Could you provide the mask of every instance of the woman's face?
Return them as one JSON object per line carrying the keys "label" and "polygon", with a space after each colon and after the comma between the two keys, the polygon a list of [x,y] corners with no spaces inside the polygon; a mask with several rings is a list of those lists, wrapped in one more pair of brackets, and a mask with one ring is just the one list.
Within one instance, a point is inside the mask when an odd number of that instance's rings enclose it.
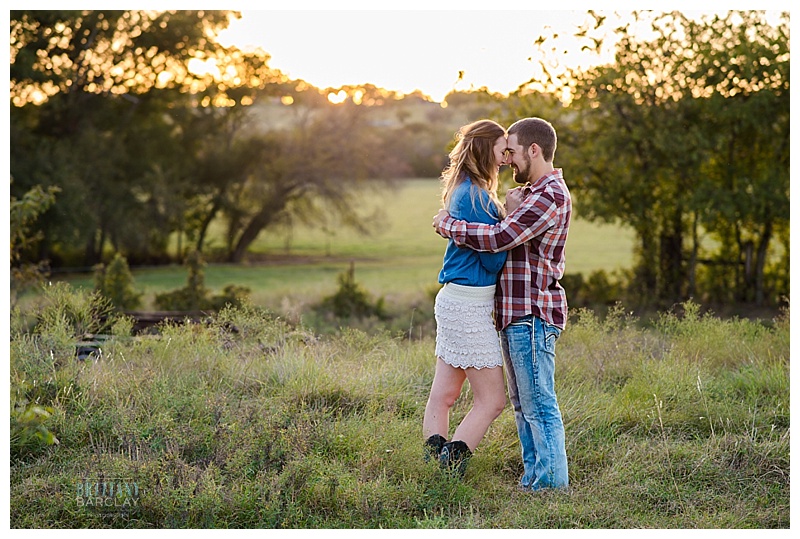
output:
{"label": "woman's face", "polygon": [[506,135],[502,135],[496,139],[493,147],[493,151],[495,160],[495,165],[499,171],[499,168],[503,165],[508,164],[507,159],[508,159],[507,144]]}

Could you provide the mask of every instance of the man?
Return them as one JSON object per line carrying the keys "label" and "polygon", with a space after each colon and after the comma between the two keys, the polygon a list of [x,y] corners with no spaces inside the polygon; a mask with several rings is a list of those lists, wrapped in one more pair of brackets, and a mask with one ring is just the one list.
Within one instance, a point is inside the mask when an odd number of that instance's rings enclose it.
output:
{"label": "man", "polygon": [[553,167],[557,138],[552,124],[540,118],[525,118],[509,127],[506,163],[512,167],[515,181],[523,186],[509,190],[506,197],[507,218],[494,226],[455,220],[443,209],[434,217],[433,226],[441,236],[453,239],[457,245],[488,252],[508,251],[507,261],[500,274],[495,301],[495,322],[500,335],[509,391],[521,444],[524,472],[520,482],[521,488],[533,491],[548,488],[567,488],[568,472],[563,422],[556,396],[554,382],[555,360],[555,343],[567,321],[567,296],[559,281],[564,274],[566,241],[571,217],[571,197],[560,170]]}

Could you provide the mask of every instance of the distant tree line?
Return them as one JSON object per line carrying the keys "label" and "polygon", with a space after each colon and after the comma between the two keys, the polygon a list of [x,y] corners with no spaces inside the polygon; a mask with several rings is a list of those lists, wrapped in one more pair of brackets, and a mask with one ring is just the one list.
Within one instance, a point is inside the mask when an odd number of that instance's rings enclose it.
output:
{"label": "distant tree line", "polygon": [[[581,217],[630,225],[638,237],[636,264],[628,283],[641,296],[664,302],[702,295],[724,301],[777,302],[789,291],[789,17],[772,27],[760,12],[730,12],[727,16],[696,21],[673,12],[653,19],[654,39],[636,38],[628,27],[617,28],[616,62],[557,75],[550,72],[506,98],[484,90],[451,93],[446,109],[417,94],[402,96],[371,86],[320,90],[269,67],[269,54],[222,47],[213,38],[237,13],[226,11],[11,11],[11,201],[27,201],[36,189],[53,194],[37,219],[38,241],[17,242],[12,264],[91,267],[122,252],[132,264],[163,263],[196,251],[211,259],[241,262],[260,233],[273,227],[303,221],[329,226],[361,226],[355,195],[385,179],[438,176],[457,126],[484,116],[509,123],[521,116],[542,116],[554,122],[560,135],[556,166],[564,167]],[[283,99],[294,115],[290,125],[263,125],[253,112],[260,104]],[[607,29],[599,16],[594,27],[580,30],[583,37],[594,40]],[[326,97],[330,91],[343,91],[347,98],[335,106]],[[211,244],[210,237],[221,229],[224,245]]]}

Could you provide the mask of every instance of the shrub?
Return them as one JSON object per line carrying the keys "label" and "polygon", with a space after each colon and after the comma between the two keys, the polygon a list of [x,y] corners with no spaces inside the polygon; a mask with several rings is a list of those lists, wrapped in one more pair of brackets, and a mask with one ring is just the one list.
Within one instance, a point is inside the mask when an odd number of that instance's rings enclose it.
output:
{"label": "shrub", "polygon": [[35,186],[24,195],[22,199],[18,199],[12,196],[9,209],[11,265],[10,278],[12,307],[16,302],[19,294],[28,288],[40,284],[47,272],[47,261],[32,262],[26,259],[26,252],[31,250],[43,236],[42,231],[34,231],[34,226],[40,215],[46,211],[55,201],[55,195],[59,192],[60,188],[52,186],[45,189],[40,186]]}
{"label": "shrub", "polygon": [[338,276],[339,287],[336,293],[323,299],[322,303],[317,307],[317,311],[330,312],[338,318],[363,318],[374,316],[382,320],[386,319],[386,312],[383,298],[379,298],[373,305],[368,294],[355,280],[354,273],[354,264],[352,262],[350,268]]}
{"label": "shrub", "polygon": [[618,272],[610,274],[603,270],[597,270],[590,273],[588,277],[584,278],[583,274],[566,274],[560,281],[567,293],[570,302],[570,306],[581,307],[613,306],[617,302],[627,299],[625,291],[628,285],[626,276]]}
{"label": "shrub", "polygon": [[186,265],[188,269],[187,287],[156,295],[155,304],[159,309],[169,311],[189,311],[208,310],[217,311],[228,305],[235,306],[241,306],[247,299],[250,292],[249,288],[236,285],[229,285],[225,287],[221,295],[211,296],[209,290],[205,286],[204,268],[206,264],[198,250],[187,256]]}
{"label": "shrub", "polygon": [[102,264],[95,265],[95,290],[110,300],[117,310],[131,310],[136,309],[141,305],[142,293],[137,291],[134,287],[134,279],[125,257],[117,253],[107,268]]}
{"label": "shrub", "polygon": [[590,274],[585,284],[586,288],[586,294],[590,301],[607,305],[613,305],[623,299],[623,289],[622,278],[618,276],[617,277],[611,276],[603,270],[597,270]]}
{"label": "shrub", "polygon": [[63,334],[70,338],[78,338],[88,333],[99,333],[107,330],[114,321],[114,310],[109,300],[98,292],[87,293],[74,290],[66,283],[62,282],[43,286],[43,302],[39,307],[37,315],[37,321],[34,332],[42,336]]}
{"label": "shrub", "polygon": [[250,288],[238,285],[230,284],[224,287],[222,294],[212,296],[209,298],[211,309],[215,311],[219,311],[228,306],[239,307],[245,304],[250,294]]}
{"label": "shrub", "polygon": [[57,438],[44,424],[54,411],[51,407],[39,405],[22,399],[15,401],[11,414],[10,437],[10,451],[12,459],[18,459],[37,452],[41,448],[59,443]]}

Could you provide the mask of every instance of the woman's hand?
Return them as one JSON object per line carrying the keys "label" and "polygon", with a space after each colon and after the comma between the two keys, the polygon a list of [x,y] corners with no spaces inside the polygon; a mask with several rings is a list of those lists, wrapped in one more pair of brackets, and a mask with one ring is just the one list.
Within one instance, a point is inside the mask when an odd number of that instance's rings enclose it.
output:
{"label": "woman's hand", "polygon": [[507,214],[510,214],[520,206],[524,198],[523,187],[521,186],[510,189],[507,191],[505,201],[506,210]]}
{"label": "woman's hand", "polygon": [[440,209],[438,213],[434,216],[432,225],[436,232],[440,235],[442,235],[439,230],[439,226],[441,222],[445,217],[449,216],[449,212],[444,209]]}

